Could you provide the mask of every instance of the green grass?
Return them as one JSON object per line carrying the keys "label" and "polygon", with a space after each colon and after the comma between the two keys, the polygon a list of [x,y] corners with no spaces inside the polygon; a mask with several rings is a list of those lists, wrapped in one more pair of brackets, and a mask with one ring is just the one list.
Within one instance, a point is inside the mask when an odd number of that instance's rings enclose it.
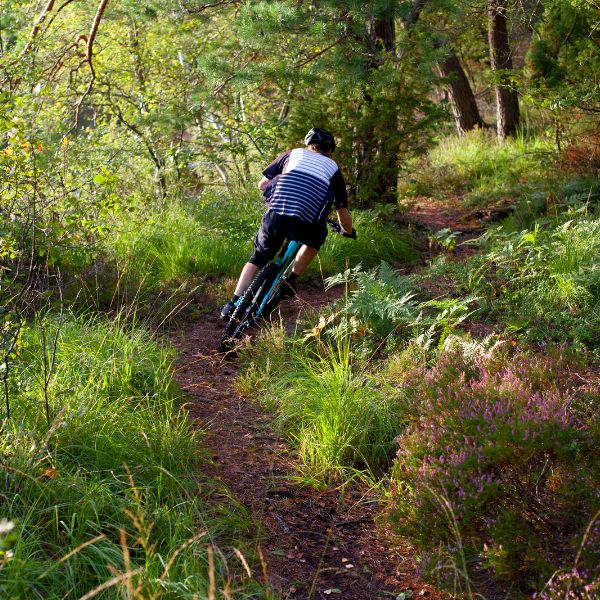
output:
{"label": "green grass", "polygon": [[462,137],[454,136],[445,138],[429,153],[425,165],[416,165],[413,178],[404,184],[403,192],[407,194],[433,196],[460,195],[466,204],[474,206],[485,206],[501,200],[506,200],[528,188],[537,188],[548,184],[548,167],[555,160],[555,149],[552,142],[536,137],[527,137],[523,135],[511,138],[501,145],[496,142],[491,132],[475,130]]}
{"label": "green grass", "polygon": [[354,359],[350,337],[341,333],[325,341],[309,344],[301,337],[282,342],[276,330],[266,333],[257,345],[247,350],[243,360],[246,366],[238,381],[240,391],[257,398],[266,408],[274,413],[277,424],[289,437],[299,454],[306,477],[313,481],[333,481],[350,476],[358,470],[371,476],[382,471],[393,457],[395,445],[394,438],[402,424],[397,411],[397,400],[394,396],[386,395],[371,378],[366,368]]}
{"label": "green grass", "polygon": [[[365,267],[370,267],[378,264],[383,260],[392,264],[405,264],[414,262],[417,256],[412,235],[405,229],[401,229],[385,221],[377,210],[357,210],[352,212],[354,226],[357,231],[357,240],[352,240],[330,232],[327,239],[318,256],[325,274],[329,275],[343,271],[349,266],[353,267],[360,264]],[[315,266],[311,265],[311,269],[315,269],[319,261],[314,260]]]}
{"label": "green grass", "polygon": [[[121,215],[113,224],[109,235],[105,237],[104,251],[107,257],[103,268],[90,270],[83,287],[93,307],[97,309],[113,303],[115,298],[129,302],[134,300],[144,314],[158,320],[188,303],[195,288],[199,287],[210,296],[223,296],[222,286],[237,276],[253,251],[253,241],[266,207],[257,193],[241,193],[230,196],[207,191],[199,199],[173,202],[159,211],[139,211],[125,218]],[[327,276],[358,264],[370,266],[385,260],[393,264],[414,262],[416,255],[413,238],[408,232],[384,221],[379,211],[353,211],[358,240],[351,240],[331,232],[307,275],[322,274]],[[79,288],[75,286],[72,296]]]}
{"label": "green grass", "polygon": [[[5,473],[0,498],[0,514],[16,524],[16,539],[12,544],[12,555],[0,568],[0,593],[6,598],[78,598],[119,573],[134,573],[131,580],[140,591],[127,597],[191,598],[208,594],[209,576],[208,545],[224,544],[223,558],[215,556],[214,572],[221,588],[233,577],[239,565],[225,563],[227,551],[244,532],[234,523],[239,517],[230,505],[231,517],[216,518],[207,501],[212,489],[197,482],[202,479],[197,435],[192,430],[172,380],[170,352],[157,346],[143,330],[126,327],[117,321],[66,317],[59,325],[59,318],[39,320],[27,331],[10,379],[11,419],[5,423],[1,444]],[[56,342],[55,364],[49,376],[45,395],[43,356],[52,361],[54,338]],[[105,598],[120,597],[126,586],[122,582],[101,596]],[[254,597],[254,584],[244,584],[240,597]],[[46,395],[50,422],[46,420]]]}
{"label": "green grass", "polygon": [[252,252],[252,240],[262,214],[262,206],[255,196],[230,197],[206,194],[195,201],[174,201],[155,213],[140,215],[139,220],[121,221],[108,242],[110,252],[132,277],[143,282],[146,288],[154,290],[192,276],[207,277],[229,275],[236,275]]}
{"label": "green grass", "polygon": [[517,195],[513,211],[502,221],[503,231],[519,232],[533,227],[537,221],[547,213],[551,216],[557,217],[568,208],[580,208],[586,206],[592,208],[600,199],[600,182],[597,178],[590,176],[573,176],[566,178],[551,189],[544,191],[524,192]]}

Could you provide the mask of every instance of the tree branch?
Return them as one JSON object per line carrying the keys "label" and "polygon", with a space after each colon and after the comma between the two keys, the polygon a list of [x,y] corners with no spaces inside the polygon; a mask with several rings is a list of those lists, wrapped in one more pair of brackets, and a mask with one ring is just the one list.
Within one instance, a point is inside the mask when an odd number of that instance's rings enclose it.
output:
{"label": "tree branch", "polygon": [[44,21],[52,10],[53,10],[56,0],[48,0],[46,5],[42,12],[36,20],[32,28],[29,41],[20,53],[19,58],[21,58],[27,54],[31,48],[41,28]]}
{"label": "tree branch", "polygon": [[225,7],[236,3],[236,0],[218,0],[214,2],[210,3],[206,3],[193,9],[189,8],[183,0],[179,0],[179,5],[181,9],[191,15],[198,14],[208,9],[213,8]]}
{"label": "tree branch", "polygon": [[91,93],[96,77],[95,70],[93,64],[93,46],[99,27],[100,23],[110,0],[100,0],[87,40],[85,57],[90,69],[91,77],[86,90],[76,103],[75,110],[75,126],[76,128],[79,118],[79,112],[84,99]]}
{"label": "tree branch", "polygon": [[345,34],[334,42],[328,46],[321,50],[313,54],[304,60],[294,65],[293,64],[294,68],[299,68],[308,64],[331,49],[338,45],[349,36]]}

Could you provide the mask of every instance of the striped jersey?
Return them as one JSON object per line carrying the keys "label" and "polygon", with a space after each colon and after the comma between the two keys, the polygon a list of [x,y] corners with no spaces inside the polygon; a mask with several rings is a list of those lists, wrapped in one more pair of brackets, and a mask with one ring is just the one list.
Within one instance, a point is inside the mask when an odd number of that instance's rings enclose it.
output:
{"label": "striped jersey", "polygon": [[343,177],[335,161],[324,155],[301,147],[280,154],[262,173],[269,179],[276,179],[274,187],[270,193],[269,205],[271,210],[283,215],[293,216],[310,223],[320,221],[326,218],[333,203],[338,208],[347,207],[347,195]]}

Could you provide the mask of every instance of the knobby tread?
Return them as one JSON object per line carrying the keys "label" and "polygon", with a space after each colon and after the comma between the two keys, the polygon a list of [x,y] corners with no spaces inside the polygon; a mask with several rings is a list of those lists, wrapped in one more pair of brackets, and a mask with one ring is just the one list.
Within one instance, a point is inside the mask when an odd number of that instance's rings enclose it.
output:
{"label": "knobby tread", "polygon": [[241,338],[242,334],[251,326],[254,320],[256,311],[265,294],[268,290],[279,273],[279,267],[273,263],[269,263],[256,275],[232,315],[225,329],[218,348],[222,351],[229,350],[235,341]]}

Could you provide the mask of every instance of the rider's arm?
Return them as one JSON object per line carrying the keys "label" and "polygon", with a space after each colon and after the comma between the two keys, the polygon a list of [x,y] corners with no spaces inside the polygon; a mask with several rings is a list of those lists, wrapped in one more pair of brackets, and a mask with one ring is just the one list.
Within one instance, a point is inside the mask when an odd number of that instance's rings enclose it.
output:
{"label": "rider's arm", "polygon": [[270,164],[263,170],[263,177],[257,186],[261,192],[264,192],[270,180],[271,180],[282,173],[288,161],[291,151],[288,151],[281,154]]}
{"label": "rider's arm", "polygon": [[353,229],[352,220],[350,213],[346,207],[341,207],[336,209],[338,220],[342,228],[343,232],[348,234],[352,233]]}
{"label": "rider's arm", "polygon": [[340,225],[344,233],[351,234],[353,230],[352,219],[347,207],[348,205],[348,199],[344,180],[340,170],[338,170],[333,176],[330,182],[330,189],[334,195],[334,207],[335,207]]}
{"label": "rider's arm", "polygon": [[258,189],[262,192],[264,192],[270,180],[270,178],[263,176],[258,185]]}

